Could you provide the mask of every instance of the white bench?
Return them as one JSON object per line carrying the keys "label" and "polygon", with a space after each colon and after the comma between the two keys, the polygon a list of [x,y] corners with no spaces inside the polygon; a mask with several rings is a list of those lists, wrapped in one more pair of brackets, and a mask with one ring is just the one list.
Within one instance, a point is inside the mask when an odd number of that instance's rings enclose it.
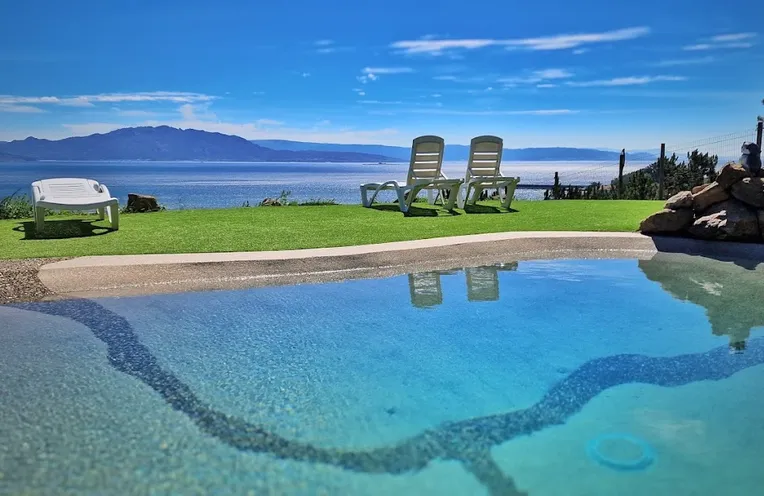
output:
{"label": "white bench", "polygon": [[37,231],[43,230],[45,210],[89,211],[96,210],[102,221],[107,215],[111,226],[116,231],[119,227],[119,206],[118,199],[111,196],[107,187],[91,179],[73,178],[55,178],[32,182],[32,196],[35,213],[35,227]]}

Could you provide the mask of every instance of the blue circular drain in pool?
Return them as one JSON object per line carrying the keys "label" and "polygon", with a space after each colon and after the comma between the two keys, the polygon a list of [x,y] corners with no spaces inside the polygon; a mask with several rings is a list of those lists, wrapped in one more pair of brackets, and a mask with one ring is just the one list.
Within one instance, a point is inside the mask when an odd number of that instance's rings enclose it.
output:
{"label": "blue circular drain in pool", "polygon": [[[603,465],[616,470],[627,471],[643,470],[653,463],[655,456],[652,447],[645,441],[628,434],[605,434],[590,441],[587,445],[587,452],[592,459]],[[632,446],[638,448],[640,452],[639,456],[631,458],[618,458],[610,456],[602,452],[602,443],[613,442],[624,443]]]}

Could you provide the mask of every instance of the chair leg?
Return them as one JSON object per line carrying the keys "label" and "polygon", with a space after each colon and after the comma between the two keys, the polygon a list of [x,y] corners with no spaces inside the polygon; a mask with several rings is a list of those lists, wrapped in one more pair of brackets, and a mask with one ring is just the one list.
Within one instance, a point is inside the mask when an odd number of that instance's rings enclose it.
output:
{"label": "chair leg", "polygon": [[444,202],[444,208],[449,211],[453,210],[457,201],[459,195],[459,191],[461,188],[459,184],[448,189],[449,193],[447,202]]}
{"label": "chair leg", "polygon": [[502,203],[502,208],[509,209],[513,199],[516,188],[518,182],[514,182],[506,186],[505,197]]}
{"label": "chair leg", "polygon": [[471,205],[475,205],[479,200],[482,192],[484,188],[477,186],[475,187],[474,187],[471,199],[468,200]]}
{"label": "chair leg", "polygon": [[36,232],[42,232],[44,225],[44,221],[45,209],[42,207],[35,207],[35,228]]}
{"label": "chair leg", "polygon": [[368,188],[364,186],[361,186],[360,189],[362,206],[365,207],[370,207],[370,204],[368,200]]}
{"label": "chair leg", "polygon": [[105,213],[106,207],[102,207],[97,209],[98,217],[99,215],[99,220],[104,220],[105,218]]}
{"label": "chair leg", "polygon": [[119,229],[119,217],[120,215],[119,210],[119,206],[117,202],[105,208],[112,229],[117,230]]}

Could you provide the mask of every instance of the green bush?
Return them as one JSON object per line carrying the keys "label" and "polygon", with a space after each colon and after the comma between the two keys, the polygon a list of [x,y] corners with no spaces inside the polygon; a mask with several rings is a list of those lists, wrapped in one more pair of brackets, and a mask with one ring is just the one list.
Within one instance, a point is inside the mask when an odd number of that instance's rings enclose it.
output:
{"label": "green bush", "polygon": [[13,195],[0,199],[0,219],[19,219],[34,218],[34,209],[30,200],[26,195],[18,196]]}

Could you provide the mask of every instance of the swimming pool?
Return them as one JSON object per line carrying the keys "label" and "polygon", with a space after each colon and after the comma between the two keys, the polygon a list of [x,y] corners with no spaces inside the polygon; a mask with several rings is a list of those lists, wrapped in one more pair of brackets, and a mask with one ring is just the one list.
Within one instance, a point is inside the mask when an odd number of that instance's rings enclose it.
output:
{"label": "swimming pool", "polygon": [[0,494],[529,494],[533,495],[758,494],[764,478],[759,462],[764,456],[764,395],[759,394],[764,380],[764,266],[661,253],[649,260],[565,260],[531,261],[345,282],[154,296],[42,302],[0,306]]}

